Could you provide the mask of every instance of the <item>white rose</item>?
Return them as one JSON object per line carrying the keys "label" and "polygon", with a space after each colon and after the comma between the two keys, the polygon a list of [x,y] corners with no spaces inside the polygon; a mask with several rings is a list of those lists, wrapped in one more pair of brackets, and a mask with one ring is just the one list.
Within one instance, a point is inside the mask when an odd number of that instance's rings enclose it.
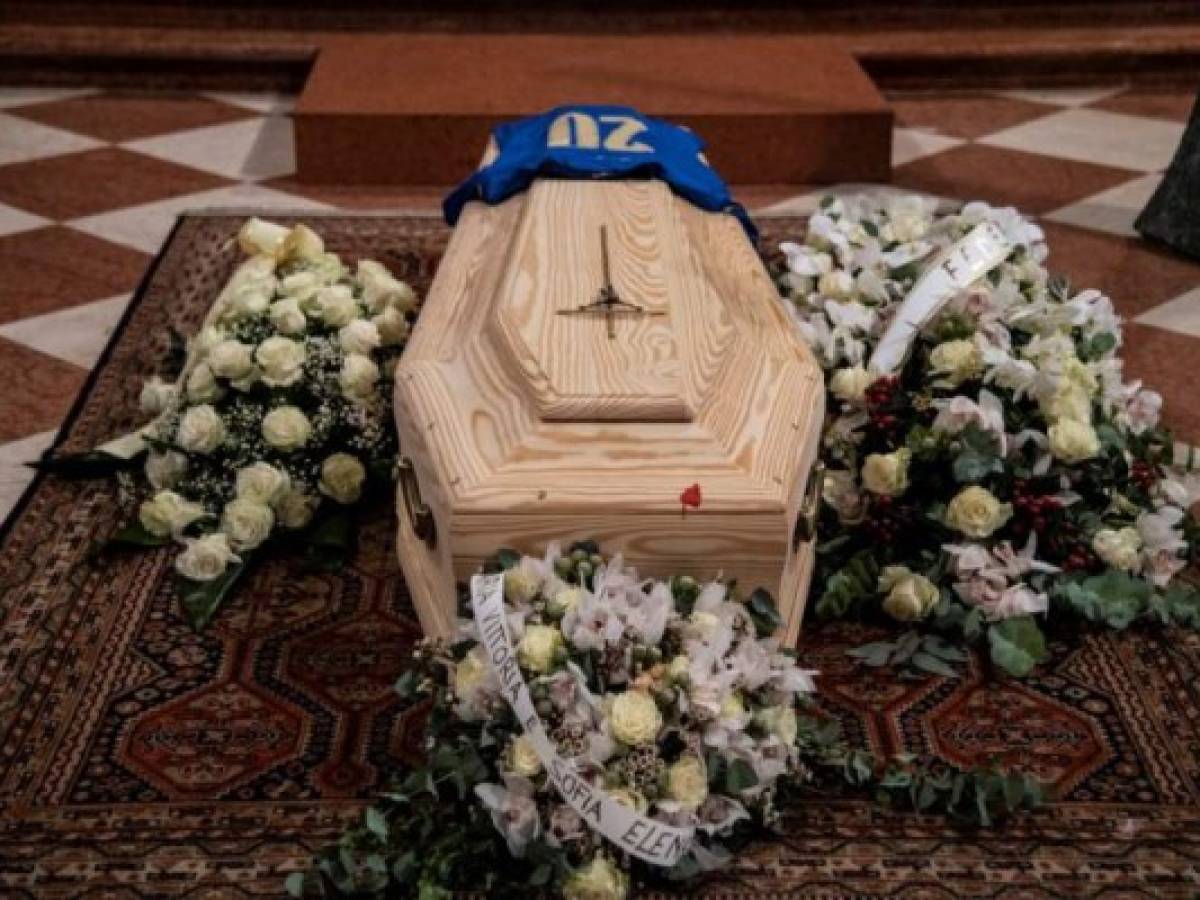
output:
{"label": "white rose", "polygon": [[1057,459],[1069,463],[1075,463],[1096,457],[1100,451],[1100,444],[1098,436],[1090,424],[1063,417],[1048,428],[1048,435],[1051,452]]}
{"label": "white rose", "polygon": [[1092,399],[1086,390],[1074,381],[1065,378],[1060,380],[1053,393],[1039,398],[1039,405],[1046,419],[1051,423],[1064,419],[1069,419],[1090,424],[1092,413]]}
{"label": "white rose", "polygon": [[836,511],[840,521],[846,524],[855,524],[863,520],[866,508],[863,495],[853,474],[847,470],[832,469],[826,471],[822,486],[822,500]]}
{"label": "white rose", "polygon": [[274,387],[284,387],[292,385],[302,377],[306,356],[305,344],[285,337],[273,336],[263,341],[255,351],[254,358],[263,371],[262,379],[264,383]]}
{"label": "white rose", "polygon": [[632,690],[618,694],[612,704],[610,719],[614,737],[628,745],[638,745],[651,743],[655,740],[662,725],[662,716],[653,698],[643,691]]}
{"label": "white rose", "polygon": [[988,490],[979,486],[970,486],[959,492],[951,501],[946,510],[946,522],[953,528],[970,537],[978,539],[986,538],[1003,525],[1011,518],[1013,508],[1011,504],[1001,502]]}
{"label": "white rose", "polygon": [[318,313],[326,325],[330,327],[340,328],[359,316],[359,308],[349,287],[345,285],[334,285],[323,289],[316,295],[316,306]]}
{"label": "white rose", "polygon": [[312,302],[318,294],[326,285],[316,272],[308,271],[300,271],[287,276],[279,283],[279,290],[285,297],[293,299],[303,306]]}
{"label": "white rose", "polygon": [[733,721],[740,720],[746,713],[745,706],[739,693],[735,691],[727,694],[722,700],[719,709],[718,717],[723,720],[728,720]]}
{"label": "white rose", "polygon": [[361,400],[369,398],[374,392],[380,373],[378,365],[368,357],[357,353],[352,353],[345,356],[338,380],[344,396],[350,400]]}
{"label": "white rose", "polygon": [[311,496],[296,488],[290,488],[281,496],[276,506],[276,512],[279,524],[290,529],[299,529],[304,527],[311,521],[318,502],[317,498]]}
{"label": "white rose", "polygon": [[175,568],[180,575],[194,581],[210,581],[223,574],[228,564],[242,561],[231,549],[225,534],[219,532],[186,541],[186,549],[175,559]]}
{"label": "white rose", "polygon": [[511,742],[509,750],[509,760],[512,771],[519,775],[526,777],[532,777],[538,774],[542,769],[541,760],[529,739],[524,735],[519,735]]}
{"label": "white rose", "polygon": [[887,566],[881,573],[878,584],[879,590],[887,593],[882,605],[885,612],[897,621],[908,622],[924,619],[936,606],[940,597],[938,589],[929,579],[922,575],[914,573],[905,566]]}
{"label": "white rose", "polygon": [[263,419],[261,429],[264,440],[271,446],[279,450],[290,451],[303,447],[311,436],[312,426],[305,414],[299,409],[293,406],[282,406],[271,410]]}
{"label": "white rose", "polygon": [[293,227],[284,238],[278,249],[278,255],[281,259],[290,260],[304,260],[315,261],[320,259],[324,252],[324,244],[322,238],[307,226],[301,223]]}
{"label": "white rose", "polygon": [[974,341],[963,339],[944,342],[934,347],[930,354],[930,362],[934,372],[945,376],[950,383],[955,386],[981,373],[983,368],[983,356]]}
{"label": "white rose", "polygon": [[504,572],[504,591],[506,600],[510,603],[515,604],[529,603],[540,589],[540,581],[528,571],[520,567],[513,567]]}
{"label": "white rose", "polygon": [[384,346],[391,346],[401,344],[408,338],[410,331],[410,326],[405,316],[395,308],[389,306],[371,319],[378,331],[381,342]]}
{"label": "white rose", "polygon": [[244,223],[237,236],[239,245],[243,252],[249,256],[262,255],[275,256],[289,232],[288,228],[253,216]]}
{"label": "white rose", "polygon": [[930,222],[926,217],[913,211],[904,211],[895,215],[889,222],[887,227],[895,241],[902,243],[907,243],[915,241],[922,237],[928,229]]}
{"label": "white rose", "polygon": [[307,320],[296,299],[291,296],[275,302],[271,305],[268,314],[269,321],[276,330],[284,334],[291,335],[301,334],[306,330]]}
{"label": "white rose", "polygon": [[668,768],[666,775],[667,791],[670,798],[691,809],[697,809],[708,797],[708,777],[705,765],[697,756],[689,754],[682,757]]}
{"label": "white rose", "polygon": [[251,318],[261,316],[267,309],[270,303],[274,285],[258,284],[252,284],[235,291],[230,299],[226,318]]}
{"label": "white rose", "polygon": [[211,453],[221,446],[225,438],[225,426],[220,416],[211,405],[203,404],[188,409],[179,422],[176,437],[177,444],[185,451],[203,454]]}
{"label": "white rose", "polygon": [[1127,571],[1136,571],[1139,565],[1142,537],[1135,527],[1125,527],[1118,529],[1101,529],[1093,536],[1092,549],[1108,565]]}
{"label": "white rose", "polygon": [[618,787],[605,791],[610,799],[632,810],[643,813],[648,809],[648,801],[640,792],[624,787]]}
{"label": "white rose", "polygon": [[270,507],[253,500],[239,498],[231,501],[225,505],[221,520],[221,530],[228,536],[229,542],[234,549],[241,550],[253,549],[263,543],[269,536],[274,524],[274,515]]}
{"label": "white rose", "polygon": [[228,338],[225,332],[220,326],[209,325],[202,328],[200,332],[191,340],[190,351],[200,357],[204,357],[216,346]]}
{"label": "white rose", "polygon": [[159,490],[171,487],[179,481],[187,471],[188,465],[187,457],[183,454],[172,450],[162,452],[150,452],[146,460],[145,471],[147,479],[154,488]]}
{"label": "white rose", "polygon": [[213,347],[207,356],[207,363],[215,376],[233,380],[240,380],[251,374],[254,364],[252,349],[249,345],[231,339],[227,339]]}
{"label": "white rose", "polygon": [[585,866],[577,869],[564,880],[562,891],[564,900],[624,900],[629,892],[629,877],[604,857],[597,855]]}
{"label": "white rose", "polygon": [[260,461],[238,470],[236,477],[236,493],[238,498],[245,499],[270,506],[274,506],[290,488],[290,478],[287,473],[265,462]]}
{"label": "white rose", "polygon": [[865,392],[875,379],[874,375],[861,366],[855,366],[838,369],[830,378],[830,388],[835,397],[845,402],[857,404],[863,401]]}
{"label": "white rose", "polygon": [[755,713],[754,720],[766,733],[776,736],[787,746],[793,745],[798,737],[798,723],[794,708],[788,704],[763,708]]}
{"label": "white rose", "polygon": [[563,635],[557,626],[528,625],[518,646],[518,660],[523,667],[532,672],[543,673],[549,671],[553,665],[558,651],[563,645]]}
{"label": "white rose", "polygon": [[154,535],[165,537],[179,534],[190,524],[204,517],[206,513],[202,505],[191,501],[170,490],[160,490],[150,499],[142,503],[139,509],[139,521],[144,529]]}
{"label": "white rose", "polygon": [[377,326],[367,319],[355,319],[340,329],[338,337],[341,348],[348,354],[369,354],[381,345],[381,337]]}
{"label": "white rose", "polygon": [[840,299],[849,296],[853,288],[853,279],[849,272],[839,269],[823,273],[818,279],[817,288],[820,294],[827,297]]}
{"label": "white rose", "polygon": [[862,467],[861,474],[862,483],[867,490],[877,495],[894,497],[904,493],[908,486],[908,469],[911,458],[911,451],[903,448],[888,454],[869,454]]}
{"label": "white rose", "polygon": [[551,615],[560,617],[575,609],[582,598],[582,590],[577,587],[569,587],[558,591],[547,603],[547,610]]}
{"label": "white rose", "polygon": [[195,366],[189,374],[186,385],[186,391],[188,400],[194,403],[209,403],[219,399],[223,396],[224,390],[216,380],[208,363],[202,362]]}
{"label": "white rose", "polygon": [[341,504],[352,504],[360,498],[366,474],[363,464],[354,456],[346,453],[334,453],[322,463],[319,486],[321,492]]}
{"label": "white rose", "polygon": [[162,412],[174,402],[177,396],[178,390],[174,384],[167,382],[157,376],[145,380],[139,399],[140,408],[143,412],[150,415],[157,415]]}
{"label": "white rose", "polygon": [[453,682],[455,694],[461,699],[469,698],[472,694],[488,680],[489,664],[486,657],[486,653],[481,645],[476,645],[455,666]]}
{"label": "white rose", "polygon": [[672,659],[668,667],[668,674],[671,680],[675,682],[681,682],[685,681],[689,678],[690,658],[685,654],[679,654]]}
{"label": "white rose", "polygon": [[416,295],[409,285],[397,279],[381,264],[372,260],[361,260],[357,266],[356,277],[363,290],[363,298],[369,310],[373,313],[379,313],[389,306],[395,307],[402,312],[416,307]]}

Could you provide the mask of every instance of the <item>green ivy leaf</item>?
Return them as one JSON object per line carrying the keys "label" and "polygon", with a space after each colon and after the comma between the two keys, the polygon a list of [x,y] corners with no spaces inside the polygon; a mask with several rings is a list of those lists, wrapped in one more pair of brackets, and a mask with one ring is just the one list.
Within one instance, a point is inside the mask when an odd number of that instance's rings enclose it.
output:
{"label": "green ivy leaf", "polygon": [[1015,677],[1025,677],[1046,655],[1045,639],[1036,622],[1029,616],[1016,616],[989,627],[988,634],[992,661]]}
{"label": "green ivy leaf", "polygon": [[165,546],[171,543],[171,537],[157,535],[150,532],[139,522],[134,522],[120,529],[112,535],[104,545],[104,550],[146,550]]}
{"label": "green ivy leaf", "polygon": [[517,567],[521,559],[521,554],[511,549],[500,549],[495,554],[498,563],[501,569],[505,571]]}
{"label": "green ivy leaf", "polygon": [[758,778],[752,766],[742,758],[735,758],[729,763],[725,779],[726,791],[731,794],[737,794],[758,784]]}
{"label": "green ivy leaf", "polygon": [[755,627],[758,637],[765,638],[775,634],[782,625],[782,619],[779,613],[774,599],[770,593],[762,588],[756,588],[746,601],[746,608],[749,616]]}

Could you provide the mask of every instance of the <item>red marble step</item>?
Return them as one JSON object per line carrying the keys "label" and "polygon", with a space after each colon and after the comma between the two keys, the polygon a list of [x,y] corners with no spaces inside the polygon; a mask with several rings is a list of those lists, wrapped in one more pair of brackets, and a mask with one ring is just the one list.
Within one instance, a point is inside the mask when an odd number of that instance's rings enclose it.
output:
{"label": "red marble step", "polygon": [[706,138],[710,162],[727,180],[737,183],[810,183],[889,179],[892,113],[877,89],[849,52],[798,36],[674,36],[472,35],[399,35],[378,37],[338,37],[325,42],[294,113],[298,175],[304,182],[418,184],[454,182],[474,169],[493,125],[567,103],[619,103],[687,125]]}

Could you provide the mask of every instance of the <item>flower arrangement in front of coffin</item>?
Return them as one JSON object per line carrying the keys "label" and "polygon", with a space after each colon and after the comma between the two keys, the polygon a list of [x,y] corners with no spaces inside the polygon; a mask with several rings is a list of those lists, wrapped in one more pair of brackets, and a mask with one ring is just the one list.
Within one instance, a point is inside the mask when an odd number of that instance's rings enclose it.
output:
{"label": "flower arrangement in front of coffin", "polygon": [[[238,580],[271,543],[298,543],[313,563],[327,565],[341,561],[353,546],[353,512],[368,496],[388,497],[398,448],[391,418],[392,370],[406,340],[419,302],[410,286],[394,278],[380,263],[363,259],[352,273],[314,231],[302,224],[289,228],[252,218],[239,230],[238,243],[248,257],[239,265],[211,307],[201,330],[189,342],[175,378],[149,378],[141,392],[141,409],[155,418],[142,428],[82,456],[49,460],[47,469],[92,476],[142,464],[151,492],[139,506],[137,518],[110,538],[108,549],[181,546],[174,563],[184,610],[194,628],[203,628]],[[371,491],[371,482],[388,483],[387,489]]]}

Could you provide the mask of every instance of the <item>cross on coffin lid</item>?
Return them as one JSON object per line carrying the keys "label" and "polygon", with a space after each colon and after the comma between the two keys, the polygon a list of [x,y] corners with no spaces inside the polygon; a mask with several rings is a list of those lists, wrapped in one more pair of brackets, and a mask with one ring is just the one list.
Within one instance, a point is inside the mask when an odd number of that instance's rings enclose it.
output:
{"label": "cross on coffin lid", "polygon": [[[495,301],[495,328],[503,347],[527,383],[540,418],[549,421],[692,421],[714,372],[713,364],[698,365],[689,345],[702,328],[706,333],[704,349],[715,356],[724,353],[734,336],[730,321],[719,315],[720,302],[678,220],[674,198],[661,182],[588,183],[542,180],[530,189]],[[616,300],[604,292],[609,286]]]}

